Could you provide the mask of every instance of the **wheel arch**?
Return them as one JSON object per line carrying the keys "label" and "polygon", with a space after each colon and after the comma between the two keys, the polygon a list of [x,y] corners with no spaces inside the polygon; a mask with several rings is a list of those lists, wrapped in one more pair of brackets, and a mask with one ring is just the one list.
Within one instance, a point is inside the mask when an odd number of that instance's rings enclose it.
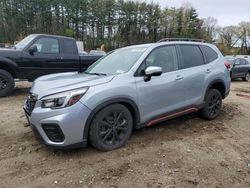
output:
{"label": "wheel arch", "polygon": [[4,70],[8,72],[12,75],[13,78],[17,78],[18,77],[18,73],[17,68],[18,70],[16,63],[12,62],[12,61],[5,58],[0,57],[0,69]]}
{"label": "wheel arch", "polygon": [[226,87],[224,81],[220,79],[218,79],[213,81],[212,81],[208,86],[206,90],[205,96],[204,97],[204,101],[206,96],[206,95],[209,89],[215,89],[219,90],[223,99],[226,97]]}
{"label": "wheel arch", "polygon": [[128,98],[115,98],[117,99],[112,99],[104,102],[98,105],[91,113],[87,119],[84,129],[83,136],[83,140],[87,140],[88,139],[89,129],[93,119],[96,113],[103,109],[104,108],[110,105],[118,103],[123,105],[128,108],[129,112],[130,111],[133,118],[133,127],[136,128],[140,123],[140,115],[139,110],[135,102],[132,100]]}

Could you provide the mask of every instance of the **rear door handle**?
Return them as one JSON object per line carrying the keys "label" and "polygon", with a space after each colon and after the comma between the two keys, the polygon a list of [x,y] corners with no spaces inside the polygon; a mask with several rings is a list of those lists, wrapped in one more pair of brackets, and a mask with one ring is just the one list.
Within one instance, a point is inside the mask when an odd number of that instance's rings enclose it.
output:
{"label": "rear door handle", "polygon": [[176,78],[176,80],[181,80],[185,77],[183,77],[179,75],[177,75]]}
{"label": "rear door handle", "polygon": [[210,69],[206,69],[206,73],[210,73],[212,71]]}

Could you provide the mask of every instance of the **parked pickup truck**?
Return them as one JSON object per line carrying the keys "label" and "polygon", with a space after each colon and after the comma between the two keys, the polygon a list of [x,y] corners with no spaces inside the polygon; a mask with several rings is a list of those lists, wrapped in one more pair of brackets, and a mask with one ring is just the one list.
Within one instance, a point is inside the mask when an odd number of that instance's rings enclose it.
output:
{"label": "parked pickup truck", "polygon": [[32,81],[38,77],[47,74],[63,72],[80,71],[80,72],[85,70],[93,63],[99,59],[102,55],[79,55],[78,49],[76,43],[76,41],[72,38],[51,35],[37,34],[33,34],[28,36],[18,43],[12,48],[0,48],[0,97],[6,96],[12,92],[14,88],[15,84],[14,79],[26,79]]}

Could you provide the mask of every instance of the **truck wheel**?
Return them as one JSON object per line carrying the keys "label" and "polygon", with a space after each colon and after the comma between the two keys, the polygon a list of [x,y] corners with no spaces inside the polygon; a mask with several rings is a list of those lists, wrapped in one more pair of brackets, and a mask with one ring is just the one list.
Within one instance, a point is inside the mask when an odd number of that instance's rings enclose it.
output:
{"label": "truck wheel", "polygon": [[248,81],[250,78],[250,73],[248,71],[245,76],[245,77],[242,78],[243,81]]}
{"label": "truck wheel", "polygon": [[220,91],[219,91],[216,89],[209,89],[206,95],[205,100],[205,105],[203,109],[201,110],[201,114],[204,118],[208,120],[212,120],[216,118],[219,114],[222,104],[222,97]]}
{"label": "truck wheel", "polygon": [[113,104],[103,109],[96,114],[90,126],[89,136],[90,142],[94,147],[102,151],[108,151],[116,149],[124,145],[127,141],[131,134],[133,126],[133,120],[130,111],[124,106],[120,104]]}
{"label": "truck wheel", "polygon": [[14,78],[13,78],[11,74],[4,70],[0,69],[0,97],[3,97],[9,95],[13,90],[15,86]]}

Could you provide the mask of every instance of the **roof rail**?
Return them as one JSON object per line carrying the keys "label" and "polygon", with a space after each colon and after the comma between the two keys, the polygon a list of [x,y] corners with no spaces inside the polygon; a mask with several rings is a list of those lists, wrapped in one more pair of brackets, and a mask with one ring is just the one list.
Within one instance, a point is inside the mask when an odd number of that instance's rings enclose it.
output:
{"label": "roof rail", "polygon": [[158,43],[163,42],[179,41],[186,41],[195,42],[199,42],[206,43],[206,41],[202,39],[198,39],[188,38],[164,38],[160,40],[159,39]]}

